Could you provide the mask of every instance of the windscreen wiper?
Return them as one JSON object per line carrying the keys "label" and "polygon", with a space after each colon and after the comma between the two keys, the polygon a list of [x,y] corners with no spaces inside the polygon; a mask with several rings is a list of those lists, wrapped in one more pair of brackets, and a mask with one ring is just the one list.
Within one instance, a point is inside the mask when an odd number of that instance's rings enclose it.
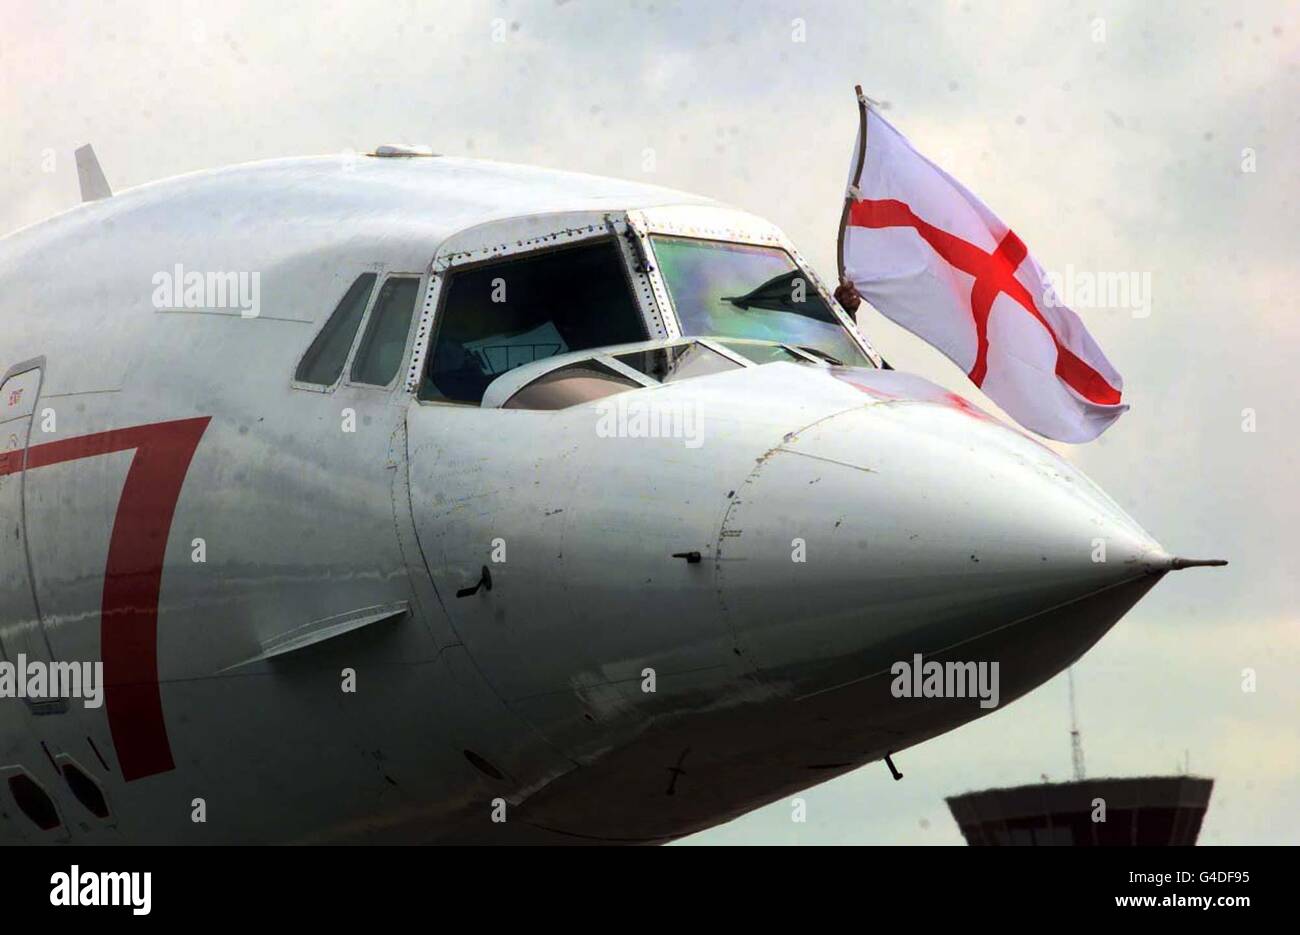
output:
{"label": "windscreen wiper", "polygon": [[837,358],[819,349],[812,347],[799,345],[798,348],[803,351],[825,360],[835,366],[844,366],[843,362]]}
{"label": "windscreen wiper", "polygon": [[[743,310],[754,308],[777,311],[786,311],[804,314],[801,306],[807,304],[806,293],[808,283],[802,270],[797,268],[772,278],[742,296],[721,297],[722,301],[728,302]],[[794,283],[796,279],[803,280],[806,299],[802,302],[794,302]]]}

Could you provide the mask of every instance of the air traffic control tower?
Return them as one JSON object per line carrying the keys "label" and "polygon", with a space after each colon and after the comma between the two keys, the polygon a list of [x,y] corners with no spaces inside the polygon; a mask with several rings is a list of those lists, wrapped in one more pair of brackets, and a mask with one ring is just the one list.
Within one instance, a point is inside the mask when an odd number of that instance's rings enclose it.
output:
{"label": "air traffic control tower", "polygon": [[1073,782],[1037,784],[972,792],[945,799],[969,846],[1190,846],[1196,843],[1211,794],[1214,780],[1186,775],[1120,778],[1087,779],[1075,703],[1074,674],[1072,668],[1068,672],[1071,746],[1074,778]]}
{"label": "air traffic control tower", "polygon": [[1187,776],[1090,779],[1065,783],[1046,783],[968,793],[945,800],[969,845],[1016,846],[1190,846],[1196,843],[1211,794],[1214,780]]}

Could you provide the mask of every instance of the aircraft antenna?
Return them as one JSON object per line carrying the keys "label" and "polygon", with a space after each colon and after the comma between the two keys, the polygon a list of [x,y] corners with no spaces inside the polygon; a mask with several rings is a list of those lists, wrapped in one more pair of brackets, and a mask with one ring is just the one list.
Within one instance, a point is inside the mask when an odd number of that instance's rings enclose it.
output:
{"label": "aircraft antenna", "polygon": [[1073,769],[1075,781],[1083,781],[1085,777],[1084,759],[1080,731],[1078,726],[1073,673],[1072,667],[1067,670],[1068,681],[1071,728],[1070,732]]}
{"label": "aircraft antenna", "polygon": [[74,157],[77,169],[82,203],[112,197],[112,191],[91,145],[87,144],[75,150]]}

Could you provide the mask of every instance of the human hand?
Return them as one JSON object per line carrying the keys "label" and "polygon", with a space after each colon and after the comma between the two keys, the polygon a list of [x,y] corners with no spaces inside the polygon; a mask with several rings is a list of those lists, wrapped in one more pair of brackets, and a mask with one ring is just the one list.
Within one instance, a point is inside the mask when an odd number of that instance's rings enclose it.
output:
{"label": "human hand", "polygon": [[849,313],[855,313],[861,303],[862,298],[853,283],[844,278],[834,292],[834,298]]}

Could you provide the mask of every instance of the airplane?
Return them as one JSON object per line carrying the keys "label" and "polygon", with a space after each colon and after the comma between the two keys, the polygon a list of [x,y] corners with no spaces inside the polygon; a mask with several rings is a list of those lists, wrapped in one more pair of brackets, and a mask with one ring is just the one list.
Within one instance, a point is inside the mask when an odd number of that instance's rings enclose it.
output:
{"label": "airplane", "polygon": [[[199,172],[114,193],[88,147],[76,154],[84,204],[0,239],[0,644],[11,685],[0,703],[0,841],[7,843],[667,843],[854,770],[892,756],[990,712],[976,697],[902,697],[892,688],[899,661],[997,665],[1000,708],[1075,662],[1169,571],[1206,562],[1175,558],[1067,460],[954,393],[886,364],[788,237],[762,217],[693,194],[595,176],[436,155],[427,147],[391,143],[364,154],[282,159]],[[85,672],[84,697],[52,697],[53,678]],[[44,672],[50,684],[20,697],[13,680]]]}

